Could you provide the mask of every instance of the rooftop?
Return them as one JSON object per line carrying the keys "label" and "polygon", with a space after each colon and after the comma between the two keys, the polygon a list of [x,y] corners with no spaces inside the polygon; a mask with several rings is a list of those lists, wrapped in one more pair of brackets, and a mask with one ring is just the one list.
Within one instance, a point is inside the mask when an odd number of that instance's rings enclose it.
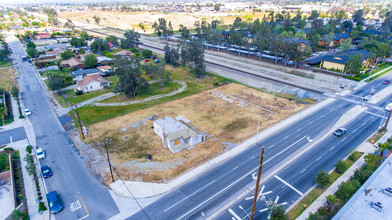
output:
{"label": "rooftop", "polygon": [[[381,165],[353,196],[337,214],[335,215],[334,220],[368,219],[389,219],[390,214],[390,210],[392,210],[392,192],[388,192],[387,188],[392,187],[392,156],[389,156]],[[381,209],[374,203],[380,202],[382,205]]]}

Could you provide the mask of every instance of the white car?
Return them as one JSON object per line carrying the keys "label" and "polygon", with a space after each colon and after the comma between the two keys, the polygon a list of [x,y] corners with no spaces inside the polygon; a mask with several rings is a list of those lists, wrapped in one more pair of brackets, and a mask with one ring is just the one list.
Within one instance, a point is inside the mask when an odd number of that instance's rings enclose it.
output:
{"label": "white car", "polygon": [[33,114],[32,113],[29,109],[26,109],[24,110],[25,116],[29,116]]}
{"label": "white car", "polygon": [[37,151],[37,157],[40,161],[40,159],[45,159],[46,157],[45,150],[41,148],[38,148]]}
{"label": "white car", "polygon": [[385,108],[386,111],[391,111],[392,107],[392,103],[389,103]]}
{"label": "white car", "polygon": [[16,68],[14,69],[19,69],[19,67],[17,66],[13,66]]}

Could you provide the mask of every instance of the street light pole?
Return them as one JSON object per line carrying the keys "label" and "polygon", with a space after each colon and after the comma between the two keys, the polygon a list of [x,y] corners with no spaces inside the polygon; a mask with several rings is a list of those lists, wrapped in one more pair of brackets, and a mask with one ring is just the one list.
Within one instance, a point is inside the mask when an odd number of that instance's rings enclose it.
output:
{"label": "street light pole", "polygon": [[264,152],[264,148],[262,148],[262,150],[261,154],[259,167],[255,190],[253,203],[252,210],[250,218],[250,220],[252,220],[254,219],[254,215],[256,207],[256,203],[258,198],[258,194],[260,179],[261,174],[262,170],[263,158]]}
{"label": "street light pole", "polygon": [[104,144],[106,152],[109,165],[111,177],[112,178],[112,182],[114,182],[114,178],[113,176],[111,164],[109,155],[107,145],[110,144],[111,144],[112,140],[110,139],[105,139]]}
{"label": "street light pole", "polygon": [[390,117],[391,117],[392,109],[391,109],[388,117],[386,121],[385,125],[383,129],[385,131],[389,121]]}

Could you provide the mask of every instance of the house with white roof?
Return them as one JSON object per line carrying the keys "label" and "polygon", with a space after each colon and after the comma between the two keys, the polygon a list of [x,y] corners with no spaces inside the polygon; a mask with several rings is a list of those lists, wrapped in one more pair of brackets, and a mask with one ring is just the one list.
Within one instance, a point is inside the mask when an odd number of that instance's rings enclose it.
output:
{"label": "house with white roof", "polygon": [[177,153],[185,149],[189,149],[193,148],[197,144],[203,142],[206,138],[206,134],[198,131],[194,128],[186,123],[183,119],[183,117],[179,118],[176,120],[170,117],[166,117],[154,121],[154,132],[161,137],[163,146],[168,149],[173,153]]}

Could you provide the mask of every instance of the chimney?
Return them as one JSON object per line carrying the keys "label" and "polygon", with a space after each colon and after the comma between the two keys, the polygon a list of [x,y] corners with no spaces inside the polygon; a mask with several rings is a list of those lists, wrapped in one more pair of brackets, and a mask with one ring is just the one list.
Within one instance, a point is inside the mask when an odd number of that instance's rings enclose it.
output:
{"label": "chimney", "polygon": [[83,71],[83,80],[86,76],[85,71]]}

